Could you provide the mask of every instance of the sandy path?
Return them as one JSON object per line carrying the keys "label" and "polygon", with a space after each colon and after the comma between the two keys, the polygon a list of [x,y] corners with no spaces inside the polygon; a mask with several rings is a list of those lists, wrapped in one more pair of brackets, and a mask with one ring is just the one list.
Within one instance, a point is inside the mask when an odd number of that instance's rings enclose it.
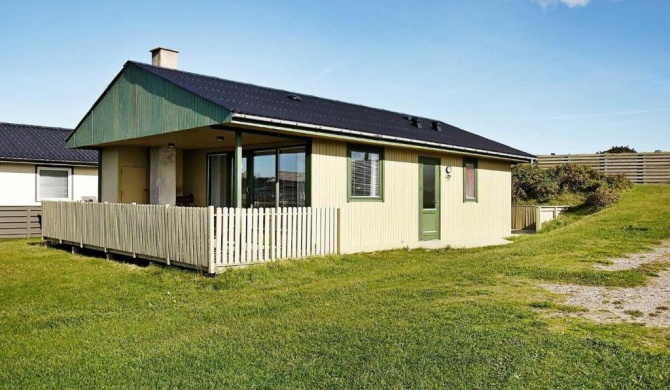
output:
{"label": "sandy path", "polygon": [[[542,284],[541,286],[552,292],[569,295],[564,304],[582,307],[587,311],[566,313],[565,315],[587,318],[597,322],[620,322],[643,323],[650,326],[670,327],[670,268],[658,273],[658,277],[652,277],[646,286],[631,288],[615,288],[572,285]],[[614,264],[603,266],[597,266],[598,269],[613,271],[632,269],[651,262],[670,262],[670,242],[665,242],[662,246],[650,253],[635,255],[628,258],[610,259]]]}

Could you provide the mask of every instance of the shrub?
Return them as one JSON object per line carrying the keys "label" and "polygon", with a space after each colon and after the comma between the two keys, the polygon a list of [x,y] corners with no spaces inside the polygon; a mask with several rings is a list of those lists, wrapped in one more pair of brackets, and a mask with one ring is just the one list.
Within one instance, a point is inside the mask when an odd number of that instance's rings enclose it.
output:
{"label": "shrub", "polygon": [[596,211],[607,207],[619,201],[620,199],[620,192],[615,190],[610,187],[606,185],[602,185],[593,192],[586,200],[585,204],[591,207]]}
{"label": "shrub", "polygon": [[620,174],[613,176],[606,176],[606,182],[608,186],[616,191],[623,191],[633,187],[633,183],[629,180],[625,174]]}
{"label": "shrub", "polygon": [[569,195],[586,197],[585,204],[588,208],[595,211],[605,208],[619,200],[621,192],[633,186],[632,182],[624,175],[608,176],[590,167],[573,164],[562,164],[545,170],[535,165],[524,165],[515,167],[512,172],[512,197],[514,203],[520,203],[533,202],[542,203],[550,201],[558,196],[565,196]]}
{"label": "shrub", "polygon": [[516,202],[531,200],[535,200],[539,202],[545,202],[549,200],[558,193],[558,187],[555,180],[550,175],[547,171],[535,165],[523,165],[514,167],[512,177],[512,193],[513,201]]}
{"label": "shrub", "polygon": [[586,166],[571,164],[562,164],[548,169],[548,174],[554,177],[559,188],[559,192],[563,192],[567,191],[572,192],[591,192],[600,186],[606,176],[593,168]]}

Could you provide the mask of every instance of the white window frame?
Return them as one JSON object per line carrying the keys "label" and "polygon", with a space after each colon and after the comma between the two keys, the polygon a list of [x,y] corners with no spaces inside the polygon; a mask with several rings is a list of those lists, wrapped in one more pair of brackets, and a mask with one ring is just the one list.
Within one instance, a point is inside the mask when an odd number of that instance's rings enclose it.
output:
{"label": "white window frame", "polygon": [[[347,202],[384,202],[384,163],[385,159],[384,154],[384,148],[380,147],[364,145],[356,145],[352,144],[347,146]],[[371,177],[377,177],[377,195],[372,195],[368,196],[364,195],[354,195],[353,190],[352,176],[353,174],[353,153],[357,152],[368,154],[370,153],[377,154],[379,163],[377,166],[371,165]]]}
{"label": "white window frame", "polygon": [[[39,202],[43,200],[71,200],[73,195],[73,169],[68,167],[38,166],[36,172],[36,201]],[[44,170],[47,171],[64,171],[68,173],[68,185],[67,183],[68,190],[68,194],[67,198],[40,198],[40,172]]]}

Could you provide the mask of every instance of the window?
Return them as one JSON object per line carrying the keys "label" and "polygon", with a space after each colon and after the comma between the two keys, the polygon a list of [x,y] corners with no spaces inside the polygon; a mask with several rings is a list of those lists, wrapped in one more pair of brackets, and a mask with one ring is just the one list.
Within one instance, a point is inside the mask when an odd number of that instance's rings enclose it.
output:
{"label": "window", "polygon": [[71,199],[71,176],[72,172],[71,168],[45,167],[37,167],[37,201],[48,199]]}
{"label": "window", "polygon": [[478,189],[477,188],[477,169],[478,163],[477,159],[473,159],[466,158],[464,161],[464,202],[477,202]]}
{"label": "window", "polygon": [[371,148],[356,146],[350,146],[348,152],[348,169],[349,173],[348,184],[349,188],[348,195],[348,201],[383,201],[383,149],[377,148]]}
{"label": "window", "polygon": [[279,198],[281,207],[304,207],[307,205],[306,182],[306,158],[305,147],[298,147],[294,148],[288,148],[280,149],[278,179],[279,177]]}

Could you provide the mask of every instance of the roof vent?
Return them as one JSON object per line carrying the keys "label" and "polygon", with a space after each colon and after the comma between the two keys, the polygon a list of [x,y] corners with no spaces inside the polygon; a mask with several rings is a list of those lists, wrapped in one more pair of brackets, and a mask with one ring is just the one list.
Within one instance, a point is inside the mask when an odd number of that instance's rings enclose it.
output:
{"label": "roof vent", "polygon": [[422,123],[421,119],[415,117],[413,118],[412,119],[412,124],[418,128],[422,128]]}
{"label": "roof vent", "polygon": [[295,101],[302,101],[302,98],[299,96],[295,94],[290,94],[286,96],[288,98]]}
{"label": "roof vent", "polygon": [[440,132],[442,131],[442,127],[440,122],[436,121],[432,121],[432,128],[437,131]]}
{"label": "roof vent", "polygon": [[405,115],[403,118],[408,121],[412,121],[413,117],[408,115]]}

